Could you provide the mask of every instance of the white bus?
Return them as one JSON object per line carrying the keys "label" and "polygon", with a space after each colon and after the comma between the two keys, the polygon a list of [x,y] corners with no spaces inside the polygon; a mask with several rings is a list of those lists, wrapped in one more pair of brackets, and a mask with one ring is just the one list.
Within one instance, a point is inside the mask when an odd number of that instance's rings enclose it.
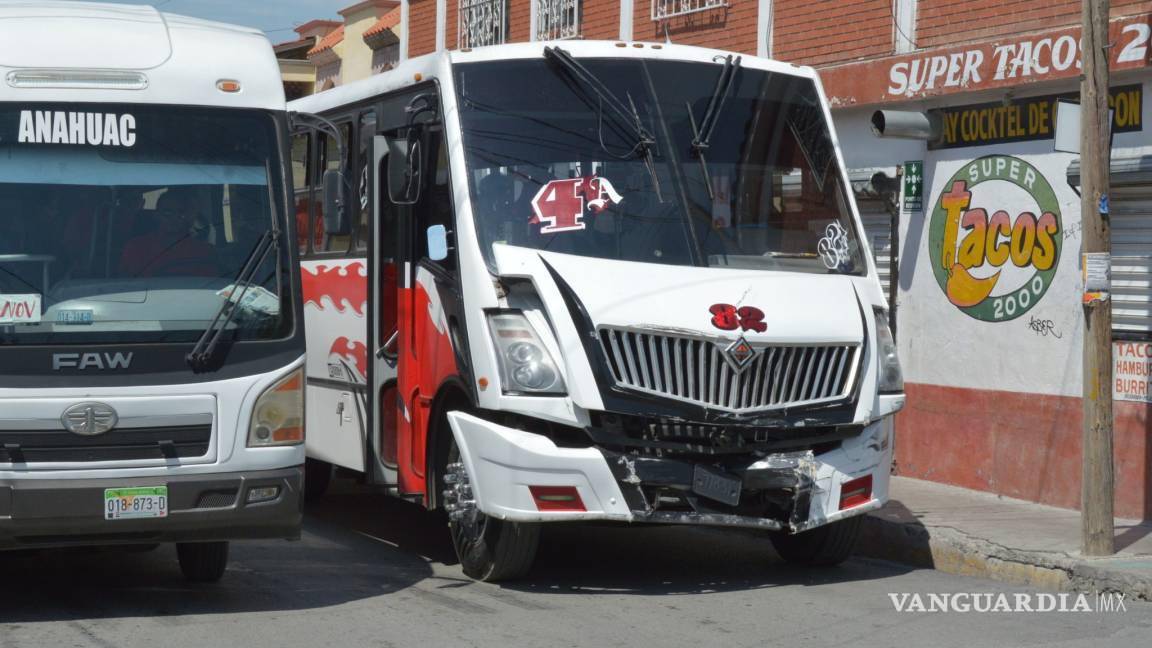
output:
{"label": "white bus", "polygon": [[278,67],[267,39],[258,31],[171,15],[144,6],[58,2],[0,2],[0,329],[0,549],[175,542],[181,570],[190,581],[216,581],[225,571],[230,539],[295,538],[300,534],[303,472],[303,329],[289,199],[286,108]]}
{"label": "white bus", "polygon": [[[450,532],[465,573],[484,581],[516,577],[531,567],[542,523],[593,520],[741,527],[765,531],[785,560],[826,565],[846,559],[864,514],[886,502],[892,453],[892,416],[904,403],[902,378],[886,316],[886,300],[864,239],[823,92],[813,69],[675,44],[574,42],[516,44],[440,53],[403,62],[394,70],[290,103],[289,109],[322,114],[352,142],[343,161],[334,140],[302,132],[293,141],[304,307],[308,326],[307,449],[317,491],[330,464],[351,468],[398,496],[448,511]],[[335,215],[318,200],[324,170],[348,168],[350,207]]]}

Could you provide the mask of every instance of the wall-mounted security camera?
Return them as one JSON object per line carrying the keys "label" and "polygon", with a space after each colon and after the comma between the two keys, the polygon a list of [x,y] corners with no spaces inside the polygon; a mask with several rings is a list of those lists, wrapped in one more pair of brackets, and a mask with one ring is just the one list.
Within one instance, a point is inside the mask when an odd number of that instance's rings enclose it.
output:
{"label": "wall-mounted security camera", "polygon": [[891,137],[933,141],[939,139],[941,134],[941,120],[938,114],[914,111],[878,110],[872,114],[871,122],[873,133],[879,137]]}

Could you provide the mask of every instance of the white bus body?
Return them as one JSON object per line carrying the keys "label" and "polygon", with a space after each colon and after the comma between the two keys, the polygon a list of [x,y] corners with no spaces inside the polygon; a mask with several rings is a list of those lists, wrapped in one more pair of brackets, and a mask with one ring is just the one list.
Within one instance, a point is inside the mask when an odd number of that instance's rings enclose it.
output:
{"label": "white bus body", "polygon": [[217,580],[225,569],[229,539],[297,537],[300,531],[303,478],[303,329],[288,203],[285,100],[271,45],[259,31],[158,12],[147,6],[63,2],[0,2],[0,246],[0,549],[98,544],[152,544],[175,541],[184,575],[193,580]]}
{"label": "white bus body", "polygon": [[811,564],[843,561],[863,514],[885,503],[892,452],[892,415],[904,404],[903,384],[886,320],[886,301],[864,238],[821,87],[813,69],[679,45],[572,41],[507,45],[435,54],[402,62],[392,71],[292,102],[289,110],[324,115],[351,136],[347,218],[322,218],[314,177],[335,163],[324,140],[301,133],[294,141],[308,344],[308,458],[359,470],[395,494],[448,510],[451,532],[466,573],[490,581],[524,573],[534,554],[539,522],[594,520],[733,526],[765,530],[785,558]]}

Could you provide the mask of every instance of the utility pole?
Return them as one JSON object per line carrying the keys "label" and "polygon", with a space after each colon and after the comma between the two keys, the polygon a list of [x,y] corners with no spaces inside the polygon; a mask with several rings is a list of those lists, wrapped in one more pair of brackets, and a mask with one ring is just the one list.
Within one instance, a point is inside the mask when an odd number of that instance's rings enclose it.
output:
{"label": "utility pole", "polygon": [[[1113,499],[1114,484],[1113,461],[1112,342],[1111,296],[1106,290],[1099,299],[1084,299],[1085,322],[1083,348],[1082,525],[1082,552],[1086,555],[1101,556],[1114,554]],[[1080,92],[1081,114],[1081,191],[1083,264],[1088,264],[1088,255],[1095,253],[1110,253],[1111,239],[1108,205],[1110,162],[1109,62],[1110,48],[1108,41],[1109,0],[1082,0],[1082,29],[1083,73]]]}

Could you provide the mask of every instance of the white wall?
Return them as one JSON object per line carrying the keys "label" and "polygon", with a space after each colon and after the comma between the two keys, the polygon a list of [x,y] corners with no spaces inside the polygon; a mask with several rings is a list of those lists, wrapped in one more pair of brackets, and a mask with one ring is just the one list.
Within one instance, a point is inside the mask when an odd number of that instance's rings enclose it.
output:
{"label": "white wall", "polygon": [[[928,151],[922,142],[875,138],[868,129],[872,109],[839,110],[833,115],[848,168],[867,168],[898,165],[907,160],[924,160],[924,210],[920,214],[901,214],[900,289],[897,303],[899,340],[906,381],[970,388],[1075,396],[1081,395],[1082,310],[1080,304],[1080,198],[1066,182],[1066,171],[1075,155],[1054,152],[1052,140]],[[1053,189],[1061,213],[1061,250],[1050,287],[1025,313],[1008,321],[988,322],[971,317],[950,302],[934,274],[930,251],[930,224],[933,211],[953,174],[978,158],[990,155],[1011,155],[1033,165]],[[1004,180],[993,180],[973,191],[973,208],[1005,209],[1014,223],[1020,210],[1036,211],[1036,201]],[[1147,105],[1152,86],[1144,84],[1143,132],[1116,135],[1113,157],[1152,155],[1152,109]],[[1036,270],[1016,268],[1010,259],[1001,269],[1000,279],[988,299],[994,299],[1028,282]],[[987,276],[995,270],[988,266],[972,268],[972,275]],[[963,105],[978,101],[952,99],[954,104]],[[1133,82],[1115,78],[1113,85]],[[968,232],[961,228],[959,240]]]}

